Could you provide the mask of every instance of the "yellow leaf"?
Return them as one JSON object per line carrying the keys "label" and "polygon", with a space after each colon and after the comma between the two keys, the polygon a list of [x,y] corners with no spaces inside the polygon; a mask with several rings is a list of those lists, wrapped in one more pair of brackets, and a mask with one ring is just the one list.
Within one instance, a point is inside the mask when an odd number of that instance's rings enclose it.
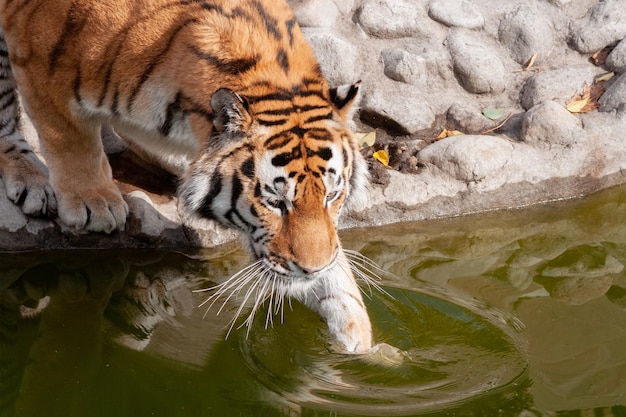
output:
{"label": "yellow leaf", "polygon": [[385,150],[380,150],[376,152],[374,152],[372,156],[386,166],[389,166],[389,157]]}
{"label": "yellow leaf", "polygon": [[457,136],[464,135],[466,134],[462,132],[457,130],[449,130],[447,129],[445,127],[437,137],[436,139],[441,139],[452,136]]}
{"label": "yellow leaf", "polygon": [[610,72],[598,77],[595,81],[595,83],[607,81],[613,78],[615,74],[615,72]]}
{"label": "yellow leaf", "polygon": [[589,97],[584,97],[586,98],[576,99],[571,101],[566,105],[566,109],[572,113],[580,113],[587,104],[589,100]]}
{"label": "yellow leaf", "polygon": [[373,131],[372,132],[364,133],[356,133],[356,136],[358,140],[361,147],[366,147],[373,146],[376,140],[376,133],[377,132]]}

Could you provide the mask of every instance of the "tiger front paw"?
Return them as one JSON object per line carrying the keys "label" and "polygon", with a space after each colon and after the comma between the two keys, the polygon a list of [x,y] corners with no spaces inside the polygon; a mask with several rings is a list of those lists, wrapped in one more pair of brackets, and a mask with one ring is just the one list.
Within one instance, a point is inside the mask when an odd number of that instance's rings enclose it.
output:
{"label": "tiger front paw", "polygon": [[57,204],[54,193],[49,181],[46,169],[41,162],[35,159],[37,157],[32,153],[26,153],[0,161],[1,169],[0,173],[5,186],[7,197],[15,204],[21,207],[22,211],[27,215],[34,216],[54,216],[57,209]]}
{"label": "tiger front paw", "polygon": [[120,192],[112,181],[108,183],[100,184],[90,187],[82,187],[78,188],[66,187],[57,187],[58,216],[62,226],[73,232],[99,232],[110,233],[116,230],[123,230],[129,210]]}

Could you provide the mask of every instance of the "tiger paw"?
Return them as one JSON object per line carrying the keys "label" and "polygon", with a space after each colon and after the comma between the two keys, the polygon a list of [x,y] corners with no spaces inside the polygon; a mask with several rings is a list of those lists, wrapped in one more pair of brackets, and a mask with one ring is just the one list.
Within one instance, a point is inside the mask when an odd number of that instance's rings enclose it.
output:
{"label": "tiger paw", "polygon": [[32,216],[52,216],[56,213],[57,205],[54,193],[48,179],[47,173],[45,168],[33,153],[25,153],[9,158],[0,160],[0,174],[5,186],[7,197],[15,204],[21,207],[22,211],[26,214]]}
{"label": "tiger paw", "polygon": [[111,181],[109,184],[101,184],[91,188],[83,187],[77,190],[70,187],[57,187],[58,214],[62,227],[73,232],[99,232],[110,233],[116,230],[123,230],[129,210],[127,204],[123,199],[121,193]]}

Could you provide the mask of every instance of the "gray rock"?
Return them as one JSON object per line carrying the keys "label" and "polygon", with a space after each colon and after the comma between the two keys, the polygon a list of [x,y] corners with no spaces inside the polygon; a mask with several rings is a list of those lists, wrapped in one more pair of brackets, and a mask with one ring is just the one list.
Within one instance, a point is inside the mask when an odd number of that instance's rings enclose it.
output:
{"label": "gray rock", "polygon": [[335,2],[331,0],[291,0],[289,3],[300,26],[305,27],[333,27],[341,14]]}
{"label": "gray rock", "polygon": [[483,93],[498,93],[505,90],[507,75],[503,64],[498,55],[494,52],[492,48],[480,40],[473,34],[467,30],[463,29],[452,29],[447,39],[448,46],[452,56],[453,64],[455,73],[464,89],[472,93],[482,94]]}
{"label": "gray rock", "polygon": [[624,39],[616,45],[616,46],[607,57],[605,64],[610,70],[622,73],[626,71],[626,39]]}
{"label": "gray rock", "polygon": [[513,147],[511,143],[505,139],[493,136],[466,135],[450,137],[438,141],[421,151],[418,155],[420,162],[433,164],[453,178],[468,183],[481,181],[503,168],[510,158]]}
{"label": "gray rock", "polygon": [[537,54],[537,62],[540,62],[548,56],[553,46],[553,33],[551,23],[535,8],[522,4],[504,16],[499,25],[498,34],[500,40],[509,50],[514,60],[520,64],[524,64],[530,59],[533,54]]}
{"label": "gray rock", "polygon": [[601,104],[599,111],[608,111],[617,110],[621,112],[626,110],[626,73],[620,76],[606,91],[599,100]]}
{"label": "gray rock", "polygon": [[563,7],[567,5],[573,1],[571,0],[549,0],[549,2],[558,7]]}
{"label": "gray rock", "polygon": [[483,27],[485,21],[484,18],[476,6],[471,2],[467,0],[433,0],[429,5],[428,13],[431,18],[449,27],[464,27],[470,29],[475,29]]}
{"label": "gray rock", "polygon": [[162,234],[166,227],[163,220],[155,208],[154,204],[148,195],[142,191],[137,190],[129,193],[125,199],[129,207],[130,213],[128,224],[129,233],[133,236],[138,236],[144,239],[155,240]]}
{"label": "gray rock", "polygon": [[484,116],[479,108],[470,104],[460,103],[456,103],[449,108],[446,115],[447,124],[447,128],[458,130],[467,134],[475,134],[486,131],[494,126],[494,122]]}
{"label": "gray rock", "polygon": [[581,141],[585,136],[581,121],[567,110],[564,106],[553,101],[546,101],[531,108],[526,114],[523,121],[521,133],[522,140],[528,143],[543,146],[550,146],[554,145],[565,146],[571,146]]}
{"label": "gray rock", "polygon": [[435,121],[435,115],[425,99],[415,88],[405,88],[400,95],[395,91],[385,91],[377,89],[371,91],[366,91],[361,106],[361,117],[367,120],[372,126],[385,128],[400,134],[411,134],[422,130],[431,128]]}
{"label": "gray rock", "polygon": [[356,15],[359,23],[367,33],[373,36],[381,38],[393,38],[415,36],[427,33],[425,26],[425,22],[429,20],[424,9],[418,2],[407,0],[366,0],[357,11]]}
{"label": "gray rock", "polygon": [[585,83],[592,85],[596,71],[592,66],[575,66],[573,67],[565,67],[553,70],[539,72],[528,79],[523,86],[521,93],[521,104],[523,108],[527,110],[541,102],[553,100],[559,103],[566,104],[574,95],[577,91],[581,91]]}
{"label": "gray rock", "polygon": [[426,60],[418,55],[413,54],[401,49],[384,49],[381,54],[383,59],[385,75],[393,80],[411,84],[422,84],[426,82],[428,78]]}
{"label": "gray rock", "polygon": [[331,86],[338,86],[344,84],[351,84],[361,79],[361,69],[358,57],[358,51],[356,47],[348,42],[330,33],[313,30],[304,30],[304,33],[315,52],[317,58],[324,74]]}
{"label": "gray rock", "polygon": [[626,38],[626,8],[623,0],[603,0],[594,5],[590,10],[584,21],[582,27],[572,33],[571,38],[571,45],[578,51],[582,53],[592,53],[601,49],[613,42]]}

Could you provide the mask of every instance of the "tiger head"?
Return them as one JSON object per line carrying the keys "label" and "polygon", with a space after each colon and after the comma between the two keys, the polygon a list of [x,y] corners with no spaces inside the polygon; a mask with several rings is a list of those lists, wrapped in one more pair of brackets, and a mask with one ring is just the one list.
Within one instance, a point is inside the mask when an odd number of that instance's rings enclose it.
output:
{"label": "tiger head", "polygon": [[211,136],[183,179],[180,190],[180,197],[186,209],[201,216],[241,230],[255,258],[262,260],[274,273],[286,278],[312,278],[334,266],[341,249],[337,233],[338,218],[344,207],[356,208],[365,198],[367,169],[354,136],[347,126],[354,103],[358,96],[359,84],[330,89],[324,84],[304,83],[296,87],[274,91],[259,89],[238,94],[228,89],[220,89],[212,95],[213,126]]}

